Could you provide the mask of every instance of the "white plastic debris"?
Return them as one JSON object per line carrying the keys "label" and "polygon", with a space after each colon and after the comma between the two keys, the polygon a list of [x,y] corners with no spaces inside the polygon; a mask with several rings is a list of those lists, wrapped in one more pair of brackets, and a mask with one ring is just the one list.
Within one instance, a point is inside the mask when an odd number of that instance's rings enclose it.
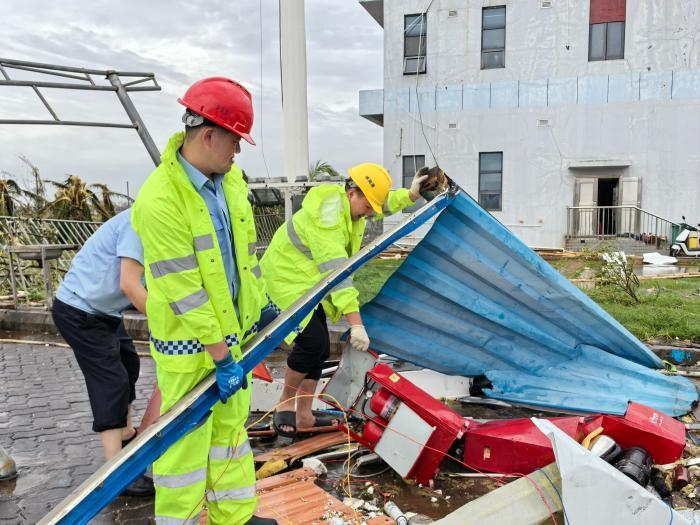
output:
{"label": "white plastic debris", "polygon": [[436,497],[431,497],[430,499],[431,503],[436,503],[438,500],[438,498]]}
{"label": "white plastic debris", "polygon": [[357,509],[362,508],[365,503],[362,499],[356,498],[345,497],[342,502],[345,505],[353,509]]}
{"label": "white plastic debris", "polygon": [[562,503],[570,523],[614,523],[618,525],[655,525],[673,522],[674,525],[689,525],[689,522],[660,500],[621,472],[586,449],[547,420],[532,418],[533,423],[552,441],[558,468],[561,474],[562,492]]}
{"label": "white plastic debris", "polygon": [[658,265],[675,264],[677,263],[677,259],[675,257],[667,256],[662,255],[657,252],[653,252],[649,253],[643,253],[643,263],[646,264]]}
{"label": "white plastic debris", "polygon": [[319,460],[315,458],[306,458],[302,460],[302,467],[312,469],[315,474],[319,476],[327,474],[327,469],[325,465]]}
{"label": "white plastic debris", "polygon": [[372,495],[374,494],[374,488],[371,484],[369,487],[368,485],[367,491],[366,489],[367,494]]}
{"label": "white plastic debris", "polygon": [[379,511],[379,507],[369,502],[365,502],[364,505],[364,509],[368,511],[375,512]]}

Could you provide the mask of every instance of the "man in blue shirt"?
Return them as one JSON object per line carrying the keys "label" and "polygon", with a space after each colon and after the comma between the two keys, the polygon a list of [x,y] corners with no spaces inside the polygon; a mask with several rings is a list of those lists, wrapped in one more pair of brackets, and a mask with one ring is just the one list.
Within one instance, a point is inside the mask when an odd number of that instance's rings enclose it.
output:
{"label": "man in blue shirt", "polygon": [[[132,421],[132,403],[135,398],[135,386],[140,370],[140,361],[131,339],[125,331],[121,312],[132,305],[144,314],[147,293],[143,283],[143,251],[140,240],[130,225],[130,209],[122,212],[106,222],[90,237],[75,257],[57,292],[52,312],[54,321],[63,338],[69,343],[84,376],[93,415],[93,430],[100,433],[105,458],[109,459],[120,451],[124,441],[129,441],[136,433]],[[131,495],[147,495],[153,493],[152,481],[148,478],[141,478],[124,493]]]}

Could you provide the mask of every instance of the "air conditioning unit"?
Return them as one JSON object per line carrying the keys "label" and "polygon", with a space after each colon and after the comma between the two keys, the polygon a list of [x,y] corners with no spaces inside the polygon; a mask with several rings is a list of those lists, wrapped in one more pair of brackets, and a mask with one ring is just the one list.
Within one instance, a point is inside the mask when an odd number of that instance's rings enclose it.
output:
{"label": "air conditioning unit", "polygon": [[538,127],[546,127],[550,125],[550,123],[549,119],[538,119],[537,124]]}
{"label": "air conditioning unit", "polygon": [[542,0],[541,3],[541,8],[552,8],[553,6],[553,0]]}
{"label": "air conditioning unit", "polygon": [[448,17],[454,17],[458,15],[458,11],[456,10],[449,10],[448,13]]}

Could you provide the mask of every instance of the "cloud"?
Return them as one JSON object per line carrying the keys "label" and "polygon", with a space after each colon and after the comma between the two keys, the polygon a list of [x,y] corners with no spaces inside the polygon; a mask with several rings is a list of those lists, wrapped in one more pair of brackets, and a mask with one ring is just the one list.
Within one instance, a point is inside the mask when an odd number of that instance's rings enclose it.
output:
{"label": "cloud", "polygon": [[[37,0],[5,0],[3,22],[3,57],[15,59],[97,69],[154,72],[162,91],[131,94],[133,100],[156,143],[162,150],[170,134],[180,128],[181,107],[175,101],[191,83],[206,76],[223,75],[237,79],[252,90],[257,119],[253,131],[259,147],[245,147],[238,162],[251,176],[265,176],[263,152],[272,177],[283,175],[283,150],[277,1],[265,0],[211,0],[207,3],[160,0],[146,2],[98,0],[88,3],[71,0],[48,2]],[[382,129],[358,116],[358,90],[382,86],[383,31],[355,0],[306,0],[306,18],[310,161],[325,160],[342,172],[355,163],[381,160]],[[0,169],[26,177],[28,168],[16,157],[25,154],[47,178],[59,179],[72,172],[93,183],[104,182],[123,192],[128,181],[132,195],[154,167],[135,131],[121,129],[2,125],[0,129]],[[64,120],[127,122],[127,117],[114,94],[44,89],[43,93]],[[44,107],[29,88],[0,88],[0,118],[51,118]],[[13,78],[38,78],[33,73],[12,71]]]}

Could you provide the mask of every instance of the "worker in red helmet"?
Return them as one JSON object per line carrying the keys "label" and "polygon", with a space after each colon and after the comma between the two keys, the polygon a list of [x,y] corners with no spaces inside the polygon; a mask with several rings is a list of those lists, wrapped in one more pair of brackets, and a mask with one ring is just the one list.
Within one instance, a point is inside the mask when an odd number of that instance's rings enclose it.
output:
{"label": "worker in red helmet", "polygon": [[150,333],[150,350],[156,364],[158,385],[162,395],[161,415],[214,370],[220,398],[205,421],[183,437],[152,465],[156,492],[155,511],[157,524],[198,524],[205,497],[209,524],[273,524],[277,521],[254,517],[257,502],[253,456],[245,428],[250,402],[249,377],[238,364],[242,345],[254,335],[260,326],[276,317],[277,310],[267,299],[256,255],[256,232],[246,184],[241,171],[234,163],[242,139],[254,146],[250,133],[253,123],[252,96],[242,85],[228,78],[207,78],[192,85],[179,102],[187,108],[183,117],[186,130],[172,136],[161,158],[161,163],[142,186],[133,208],[132,225],[142,241],[148,297],[146,307]]}

